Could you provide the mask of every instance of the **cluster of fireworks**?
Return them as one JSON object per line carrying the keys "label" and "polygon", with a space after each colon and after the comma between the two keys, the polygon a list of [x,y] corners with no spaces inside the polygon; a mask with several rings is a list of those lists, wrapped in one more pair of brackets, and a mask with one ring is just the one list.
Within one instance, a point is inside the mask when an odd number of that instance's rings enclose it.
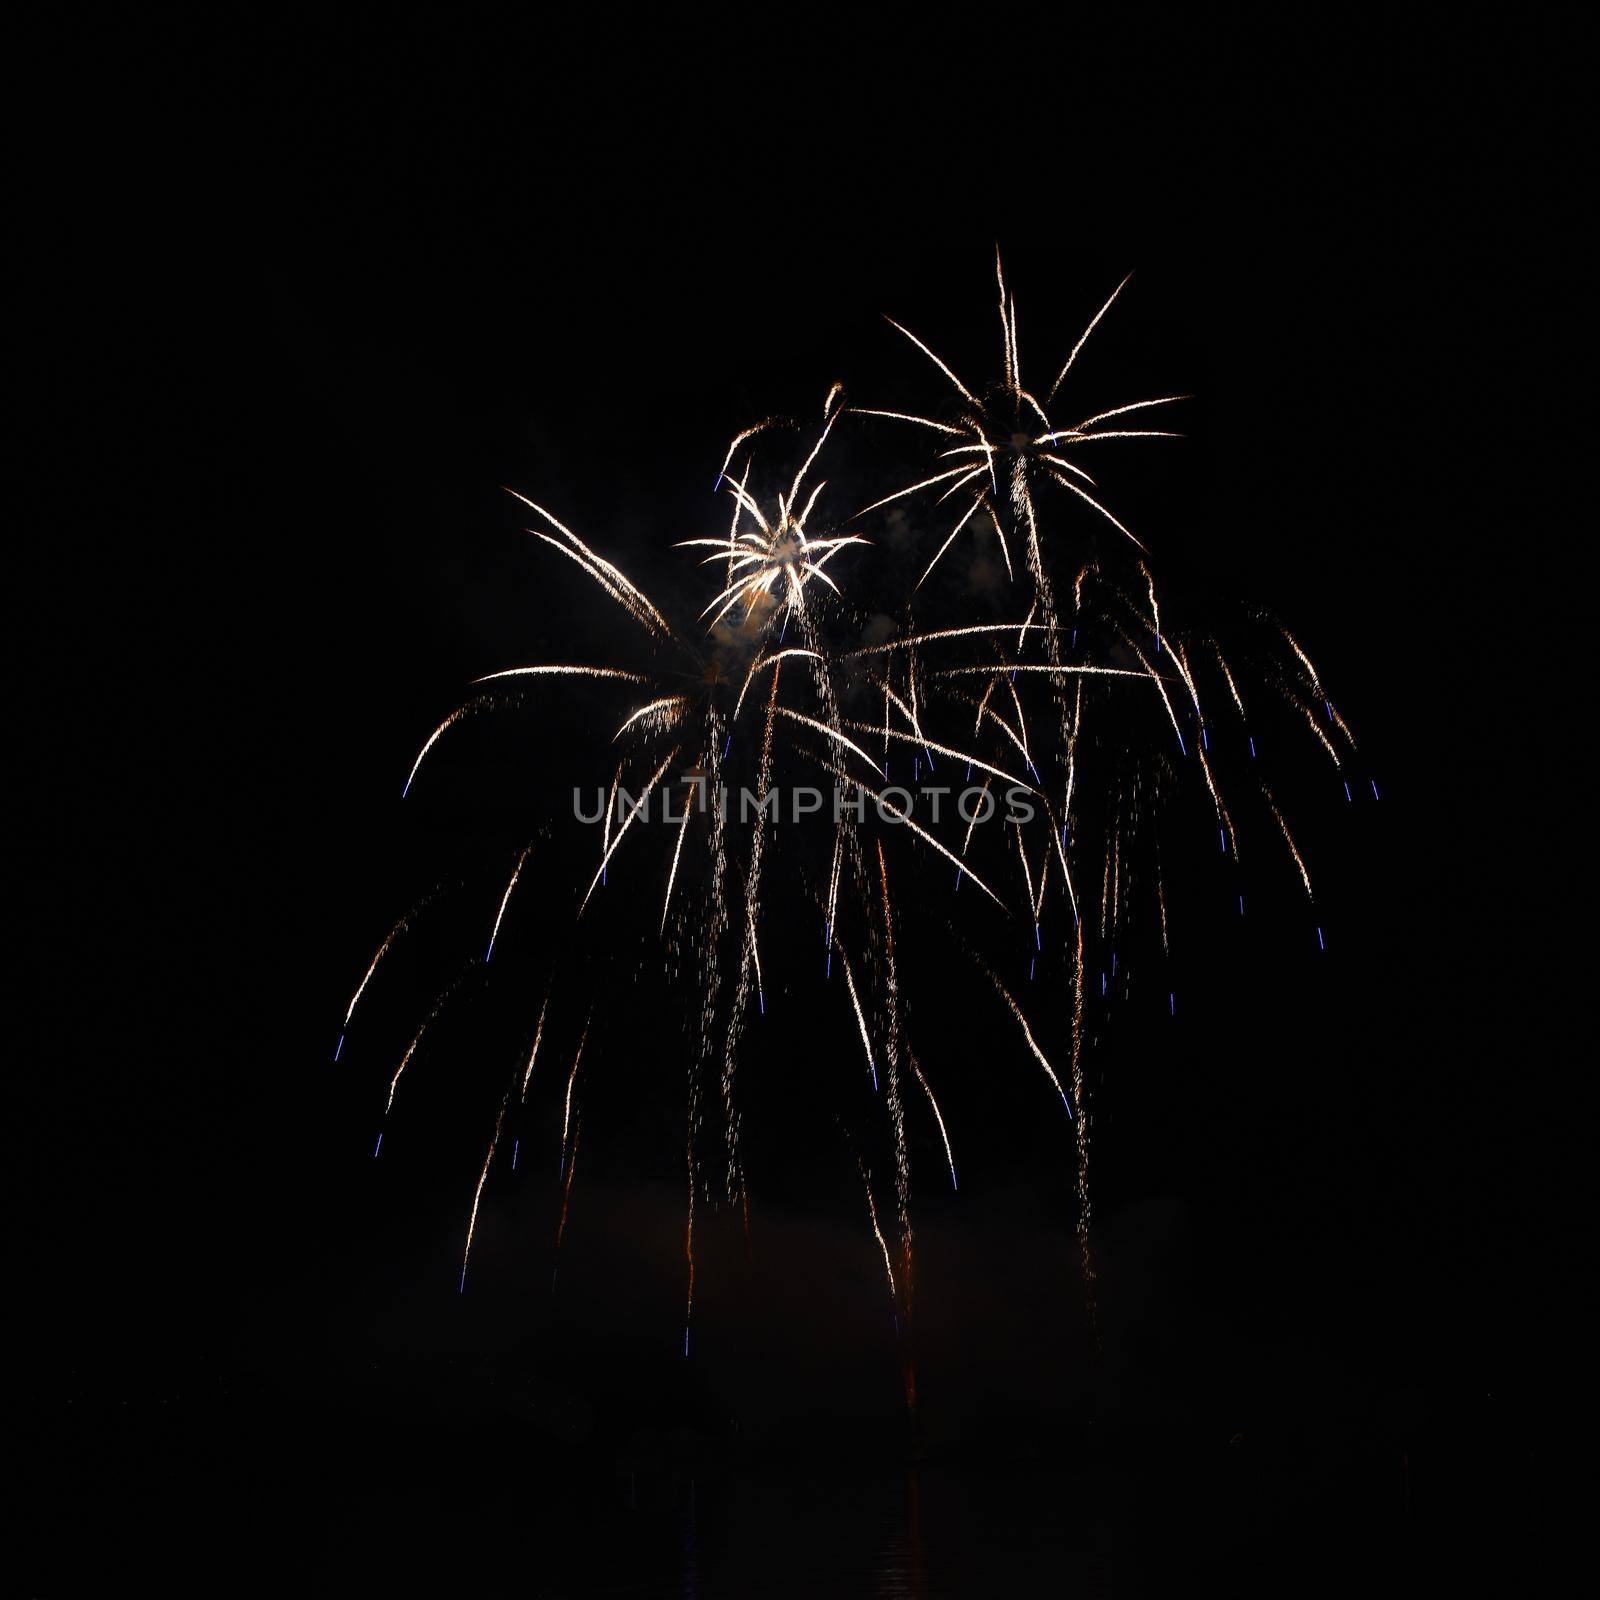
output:
{"label": "cluster of fireworks", "polygon": [[[1100,491],[1091,447],[1177,437],[1162,420],[1183,396],[1115,404],[1065,424],[1053,418],[1077,360],[1127,280],[1101,305],[1042,395],[1025,386],[1015,301],[997,261],[1001,376],[972,388],[917,335],[893,323],[936,374],[940,393],[925,414],[852,404],[836,384],[794,475],[773,479],[770,458],[781,426],[770,419],[739,434],[726,450],[715,491],[728,507],[725,531],[678,540],[711,574],[697,623],[673,621],[616,563],[535,502],[529,532],[598,587],[646,666],[594,662],[513,665],[484,679],[425,741],[405,782],[408,794],[433,762],[447,759],[450,730],[498,697],[539,685],[586,682],[622,694],[592,870],[551,910],[580,924],[608,880],[660,905],[652,924],[686,986],[685,1352],[695,1309],[696,1230],[706,1208],[731,1207],[749,1223],[739,1076],[752,1014],[766,1010],[761,960],[778,860],[774,836],[776,767],[781,760],[844,800],[814,820],[816,870],[796,857],[801,900],[816,908],[823,977],[843,989],[842,1004],[812,1026],[828,1030],[829,1058],[860,1049],[892,1172],[884,1181],[855,1156],[898,1327],[909,1328],[914,1284],[909,1117],[930,1118],[954,1189],[956,1153],[929,1075],[918,1060],[899,970],[902,885],[934,872],[950,904],[988,909],[948,929],[952,944],[1007,1032],[994,1047],[1040,1075],[1076,1167],[1077,1241],[1091,1309],[1094,1304],[1089,1151],[1094,1121],[1084,1080],[1089,972],[1117,974],[1118,933],[1140,918],[1164,951],[1169,943],[1159,820],[1185,788],[1202,796],[1219,850],[1236,864],[1240,840],[1211,747],[1225,737],[1250,755],[1244,767],[1309,903],[1312,879],[1275,797],[1259,777],[1248,705],[1271,697],[1306,729],[1348,791],[1353,739],[1312,664],[1293,637],[1260,618],[1248,670],[1211,635],[1163,613],[1150,555]],[[828,449],[846,429],[871,445],[886,429],[929,447],[926,471],[840,521],[827,508]],[[484,1185],[502,1151],[508,1115],[528,1100],[555,1001],[547,990],[533,1022],[532,1047],[516,1064],[472,1189],[460,1283],[464,1287]],[[920,505],[932,530],[908,592],[885,599],[873,531],[892,508]],[[929,582],[962,540],[984,541],[1004,571],[1012,618],[976,621],[960,581]],[[562,1086],[558,1241],[565,1231],[582,1123],[580,1067],[597,1018],[583,998],[580,1042],[547,1080]],[[917,816],[891,767],[961,773],[975,803]],[[387,1076],[384,1118],[438,1015],[466,974],[441,995]],[[467,972],[491,963],[508,907],[535,846],[525,847],[497,899],[483,956]],[[875,582],[873,611],[900,624],[865,640],[848,590]],[[381,944],[346,1010],[347,1033],[378,969],[415,910]],[[720,804],[737,743],[754,805]],[[1050,988],[1049,1010],[1061,1020],[1053,1033],[1030,1016],[1017,994]],[[662,795],[684,800],[665,831],[639,824]],[[1025,949],[1028,990],[1000,976]]]}

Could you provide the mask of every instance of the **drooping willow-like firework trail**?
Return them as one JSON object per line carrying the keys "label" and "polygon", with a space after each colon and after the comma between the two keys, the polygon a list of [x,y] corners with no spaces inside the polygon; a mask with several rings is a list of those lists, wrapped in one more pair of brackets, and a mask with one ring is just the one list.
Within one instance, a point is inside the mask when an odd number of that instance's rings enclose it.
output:
{"label": "drooping willow-like firework trail", "polygon": [[[1248,754],[1247,783],[1312,905],[1312,875],[1276,798],[1260,777],[1246,696],[1286,706],[1350,793],[1353,738],[1299,641],[1263,617],[1254,620],[1260,663],[1247,675],[1219,636],[1163,613],[1149,544],[1118,517],[1084,463],[1093,444],[1175,440],[1177,431],[1142,426],[1146,413],[1178,404],[1179,394],[1120,402],[1063,425],[1051,418],[1089,340],[1127,286],[1125,278],[1095,312],[1042,396],[1023,382],[1017,307],[996,253],[1001,356],[996,380],[971,387],[918,334],[889,319],[937,374],[938,394],[922,411],[850,404],[836,383],[791,475],[774,476],[769,454],[797,425],[771,417],[737,434],[721,459],[713,490],[728,506],[723,531],[663,535],[711,574],[697,622],[677,622],[609,556],[517,489],[533,537],[611,601],[618,628],[594,639],[593,660],[512,664],[490,674],[425,739],[403,783],[409,796],[467,719],[571,685],[625,693],[598,772],[605,795],[594,867],[543,913],[582,928],[594,896],[613,876],[652,905],[651,922],[685,989],[685,1355],[695,1310],[696,1230],[707,1209],[731,1208],[750,1225],[739,1087],[751,1017],[767,1010],[760,952],[774,902],[777,763],[796,764],[835,795],[811,826],[828,830],[825,874],[800,873],[800,900],[821,920],[822,977],[841,996],[805,1019],[830,1060],[863,1062],[895,1198],[880,1211],[870,1164],[844,1129],[900,1333],[911,1328],[914,1243],[908,1089],[922,1099],[955,1191],[958,1143],[935,1096],[935,1081],[956,1068],[914,1041],[897,906],[907,886],[931,874],[1000,915],[952,929],[972,973],[971,1015],[993,1018],[993,1050],[1041,1076],[1075,1171],[1076,1241],[1089,1309],[1094,1312],[1086,1010],[1121,981],[1118,936],[1142,921],[1170,949],[1159,822],[1186,789],[1204,797],[1221,853],[1236,866],[1242,846],[1211,745],[1219,730]],[[485,1184],[535,1082],[561,1086],[558,1248],[571,1213],[584,1084],[597,1074],[606,997],[582,998],[583,1024],[564,1071],[534,1071],[560,996],[549,979],[543,986],[530,1047],[513,1063],[470,1194],[459,1280],[464,1291]],[[823,466],[844,431],[875,450],[886,431],[930,446],[925,468],[834,523]],[[526,870],[541,847],[525,844],[491,900],[486,942],[430,1005],[381,1095],[385,1127],[406,1071],[468,976],[486,982]],[[965,534],[1000,556],[1008,620],[986,620],[975,587],[950,576]],[[918,815],[890,767],[910,759],[914,782],[947,762],[968,784],[958,815]],[[915,578],[892,593],[894,563],[874,559],[880,522],[928,505]],[[390,952],[438,890],[396,922],[365,969],[343,1016],[336,1061]],[[1018,997],[1042,965],[1060,1025],[1051,1037]],[[753,753],[747,806],[729,804],[728,765],[734,743]],[[865,638],[860,616],[902,620]],[[653,799],[667,826],[647,827]]]}

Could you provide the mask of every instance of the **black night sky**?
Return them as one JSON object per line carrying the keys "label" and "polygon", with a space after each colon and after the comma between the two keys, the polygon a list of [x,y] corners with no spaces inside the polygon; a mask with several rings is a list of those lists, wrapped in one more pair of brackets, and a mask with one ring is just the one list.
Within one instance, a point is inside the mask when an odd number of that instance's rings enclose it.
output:
{"label": "black night sky", "polygon": [[[1579,893],[1559,844],[1576,815],[1563,684],[1582,672],[1570,515],[1550,467],[1571,427],[1551,397],[1570,342],[1562,167],[1573,146],[1553,43],[1324,20],[1296,34],[1135,29],[1114,38],[1008,11],[948,25],[882,8],[836,24],[802,12],[664,24],[385,15],[123,28],[50,49],[26,168],[32,289],[19,307],[31,400],[20,453],[36,476],[13,537],[40,578],[15,581],[25,805],[14,1077],[25,1099],[14,1301],[32,1355],[14,1368],[35,1505],[25,1592],[82,1593],[113,1577],[196,1591],[994,1595],[1094,1583],[1155,1595],[1198,1580],[1282,1594],[1353,1582],[1378,1593],[1536,1571],[1557,1497],[1549,1440],[1568,1408],[1569,1284],[1584,1237],[1566,1157],[1582,947],[1556,910]],[[931,386],[887,312],[972,372],[996,361],[991,259],[998,240],[1018,302],[1025,360],[1054,365],[1122,274],[1136,275],[1083,357],[1084,407],[1182,391],[1184,440],[1108,461],[1103,481],[1183,596],[1270,607],[1305,641],[1360,743],[1356,804],[1303,752],[1284,771],[1319,898],[1312,916],[1276,853],[1247,871],[1248,916],[1210,864],[1174,868],[1183,909],[1172,963],[1124,1005],[1094,1058],[1096,1223],[1107,1349],[1094,1356],[1073,1259],[1070,1154],[997,1021],[939,1007],[954,970],[924,971],[963,1182],[949,1195],[929,1128],[916,1134],[920,1421],[913,1437],[856,1177],[816,1080],[815,977],[772,980],[748,1093],[753,1247],[711,1223],[695,1354],[681,1356],[682,1035],[641,984],[605,1025],[557,1294],[550,1293],[557,1129],[547,1105],[527,1172],[489,1185],[467,1294],[455,1292],[462,1225],[495,1096],[560,940],[526,926],[508,941],[509,984],[462,1007],[391,1150],[370,1159],[383,1084],[451,958],[480,938],[540,785],[572,783],[526,713],[475,732],[426,794],[398,797],[417,745],[481,673],[535,659],[591,659],[615,612],[529,539],[505,483],[547,504],[689,619],[701,579],[671,542],[725,525],[709,491],[727,438],[763,414],[813,414],[835,379],[864,404],[915,404]],[[330,1061],[349,991],[388,925],[440,880],[454,892],[387,977],[368,1032]],[[914,926],[949,915],[942,892],[907,904]],[[542,726],[583,737],[583,698]],[[606,974],[569,960],[572,992]]]}

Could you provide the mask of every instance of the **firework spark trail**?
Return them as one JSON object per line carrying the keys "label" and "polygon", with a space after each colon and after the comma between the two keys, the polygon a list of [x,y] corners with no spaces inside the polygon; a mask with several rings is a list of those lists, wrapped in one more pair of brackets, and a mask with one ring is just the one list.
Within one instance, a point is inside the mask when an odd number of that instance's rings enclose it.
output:
{"label": "firework spark trail", "polygon": [[982,508],[982,502],[975,499],[971,503],[926,567],[914,586],[913,591],[921,588],[945,554],[971,518]]}
{"label": "firework spark trail", "polygon": [[769,417],[748,427],[735,436],[730,444],[718,473],[713,493],[718,490],[740,445],[771,429],[788,426],[786,419],[775,417]]}
{"label": "firework spark trail", "polygon": [[[1064,663],[1059,620],[1054,593],[1044,562],[1031,496],[1027,493],[1024,458],[1019,454],[1014,465],[1013,498],[1020,501],[1020,509],[1025,516],[1028,534],[1026,547],[1028,571],[1033,580],[1035,605],[1043,618],[1047,665],[1052,669],[1047,680],[1061,738],[1061,760],[1064,764],[1072,730],[1062,674]],[[1014,678],[1007,680],[1015,699]],[[1022,712],[1018,703],[1019,721]]]}
{"label": "firework spark trail", "polygon": [[434,1005],[412,1039],[390,1081],[383,1114],[386,1119],[393,1105],[398,1084],[406,1068],[415,1055],[430,1028],[467,976],[479,966],[477,959],[472,957],[463,971],[437,998]]}
{"label": "firework spark trail", "polygon": [[694,1306],[695,1278],[694,1240],[697,1202],[701,1184],[696,1154],[702,1119],[701,1104],[705,1074],[710,1070],[715,1047],[714,1026],[719,1003],[721,976],[719,953],[728,922],[725,888],[725,816],[719,801],[721,785],[720,766],[724,727],[719,712],[710,711],[704,766],[707,773],[705,798],[709,808],[709,856],[710,868],[704,936],[700,944],[703,965],[699,992],[701,997],[697,1046],[689,1061],[686,1124],[687,1207],[685,1227],[686,1287],[684,1353],[687,1358]]}
{"label": "firework spark trail", "polygon": [[739,972],[730,1016],[721,1080],[727,1158],[725,1192],[730,1204],[743,1198],[743,1178],[739,1160],[739,1122],[734,1097],[738,1047],[742,1035],[756,958],[756,929],[760,900],[761,878],[766,832],[765,826],[771,777],[773,736],[777,715],[782,662],[775,662],[764,724],[757,785],[757,812],[751,836],[751,852],[745,887],[744,928]]}
{"label": "firework spark trail", "polygon": [[333,1059],[338,1061],[357,1006],[386,954],[400,936],[407,931],[416,917],[440,895],[444,885],[439,885],[422,898],[395,923],[378,947],[348,1004]]}
{"label": "firework spark trail", "polygon": [[642,674],[620,669],[574,664],[539,664],[499,670],[472,680],[478,684],[518,677],[547,676],[574,676],[641,683],[648,681]]}
{"label": "firework spark trail", "polygon": [[525,1102],[528,1088],[532,1077],[541,1044],[549,1001],[549,990],[541,1006],[534,1037],[522,1079],[520,1093],[520,1099]]}
{"label": "firework spark trail", "polygon": [[689,805],[686,800],[683,816],[680,820],[667,880],[658,932],[664,933],[671,902],[672,893],[684,841],[687,834],[690,815]]}
{"label": "firework spark trail", "polygon": [[508,489],[508,493],[532,509],[559,532],[571,548],[567,549],[544,534],[537,535],[546,542],[581,561],[607,590],[622,601],[624,608],[649,630],[693,653],[686,641],[678,635],[667,620],[642,591],[618,567],[592,550],[548,511],[517,491]]}
{"label": "firework spark trail", "polygon": [[903,1312],[909,1325],[912,1307],[913,1261],[913,1239],[910,1211],[910,1164],[899,1078],[900,1020],[893,923],[886,864],[881,839],[876,844],[883,921],[886,1096],[895,1152],[897,1205],[901,1247]]}
{"label": "firework spark trail", "polygon": [[841,653],[835,658],[842,662],[909,649],[931,643],[992,634],[1018,634],[1018,648],[1022,644],[1022,635],[1028,632],[1043,632],[1043,626],[1026,621],[1022,623],[984,624],[943,629],[906,635],[884,644],[857,648]]}
{"label": "firework spark trail", "polygon": [[[558,1258],[569,1216],[571,1197],[576,1168],[576,1161],[581,1133],[581,1115],[573,1125],[570,1152],[564,1159],[564,1176],[561,1206],[555,1243],[555,1251]],[[552,1293],[556,1282],[558,1263],[552,1269]]]}
{"label": "firework spark trail", "polygon": [[891,1302],[898,1304],[898,1292],[890,1250],[881,1230],[869,1172],[858,1156],[857,1163],[863,1182],[872,1232],[879,1246],[885,1268]]}
{"label": "firework spark trail", "polygon": [[1130,635],[1118,625],[1118,632],[1145,670],[1145,674],[1155,686],[1169,718],[1182,753],[1187,754],[1187,747],[1171,700],[1160,675]]}
{"label": "firework spark trail", "polygon": [[[1017,693],[1014,679],[1008,674],[1005,679],[1005,685],[1013,703],[1017,718],[1018,743],[1025,762],[1037,779],[1037,770],[1028,747],[1028,733],[1025,714],[1021,700]],[[1059,693],[1061,686],[1057,682],[1054,689]],[[1060,714],[1065,718],[1065,710]]]}
{"label": "firework spark trail", "polygon": [[[857,720],[845,719],[843,726],[859,731],[881,733],[888,739],[895,739],[915,745],[925,751],[932,751],[966,763],[984,772],[1003,779],[1017,788],[1037,793],[1034,785],[987,762],[972,753],[929,740],[915,733],[904,733],[897,729],[883,729]],[[881,768],[841,734],[834,736],[864,757],[875,772],[881,773]],[[797,716],[787,711],[786,715]]]}
{"label": "firework spark trail", "polygon": [[[860,757],[874,773],[882,776],[881,767],[862,748],[840,731],[829,727],[826,722],[810,717],[785,706],[779,706],[777,712],[787,718],[821,733]],[[850,723],[846,725],[859,729],[865,728],[869,731],[877,731],[866,724]]]}
{"label": "firework spark trail", "polygon": [[656,698],[639,707],[631,713],[619,727],[613,737],[613,742],[621,738],[622,734],[637,723],[644,723],[644,731],[651,733],[662,732],[676,725],[689,703],[689,697],[681,694],[672,694]]}
{"label": "firework spark trail", "polygon": [[953,1190],[958,1190],[957,1178],[952,1147],[943,1115],[931,1088],[916,1058],[913,1056],[909,1058],[914,1073],[927,1098],[936,1120],[944,1147]]}
{"label": "firework spark trail", "polygon": [[847,954],[841,949],[840,953],[849,995],[857,1023],[874,1092],[878,1091],[878,1080],[869,1031]]}
{"label": "firework spark trail", "polygon": [[601,859],[601,882],[605,883],[605,864],[610,852],[612,825],[616,807],[616,800],[626,762],[626,757],[616,767],[608,793],[602,820]]}
{"label": "firework spark trail", "polygon": [[1130,271],[1119,283],[1101,307],[1091,319],[1069,353],[1063,366],[1046,395],[1045,403],[1049,404],[1054,398],[1081,351],[1096,327],[1118,297],[1133,275]]}
{"label": "firework spark trail", "polygon": [[[1152,672],[1084,664],[1076,665],[1065,664],[1061,665],[1021,663],[998,669],[992,665],[966,666],[936,669],[933,675],[941,678],[967,676],[995,676],[1010,673],[1048,674],[1059,678],[1092,677],[1114,677],[1147,680],[1152,677]],[[1155,677],[1159,682],[1159,673]]]}
{"label": "firework spark trail", "polygon": [[1001,672],[991,679],[981,700],[965,696],[956,691],[957,695],[978,708],[975,735],[980,731],[985,718],[989,719],[1031,766],[1031,761],[1024,738],[1005,718],[987,703],[994,689],[998,687],[1007,674]]}
{"label": "firework spark trail", "polygon": [[831,976],[831,962],[838,893],[843,861],[844,839],[844,829],[836,828],[831,861],[825,914],[824,935],[827,952],[827,963],[824,976]]}
{"label": "firework spark trail", "polygon": [[533,849],[533,843],[531,842],[523,848],[500,902],[489,940],[484,960],[486,964],[491,959],[495,943],[510,900],[527,860]]}
{"label": "firework spark trail", "polygon": [[1015,831],[1014,836],[1023,875],[1026,895],[1025,903],[1032,909],[1035,905],[1035,898],[1032,872],[1027,859],[1026,848],[1021,824],[1014,821],[1011,824]]}
{"label": "firework spark trail", "polygon": [[482,1165],[473,1196],[462,1259],[458,1291],[464,1293],[465,1280],[482,1194],[500,1137],[510,1096],[508,1091],[501,1101],[492,1136]]}
{"label": "firework spark trail", "polygon": [[[998,976],[984,964],[980,962],[995,988],[1019,1025],[1031,1053],[1042,1068],[1061,1099],[1070,1119],[1076,1120],[1073,1107],[1055,1071],[1034,1037],[1032,1030],[1022,1009]],[[1078,939],[1081,946],[1081,930]]]}
{"label": "firework spark trail", "polygon": [[1220,648],[1213,642],[1212,649],[1219,668],[1225,680],[1231,697],[1243,721],[1246,717],[1245,707],[1233,674]]}
{"label": "firework spark trail", "polygon": [[976,872],[913,819],[908,812],[898,812],[892,807],[883,808],[884,795],[819,758],[818,763],[848,786],[856,788],[877,801],[886,814],[894,817],[896,825],[908,828],[956,866],[960,874],[970,878],[991,899],[1005,910],[1004,901]]}
{"label": "firework spark trail", "polygon": [[468,716],[474,709],[483,709],[487,701],[479,700],[462,706],[451,712],[432,732],[421,748],[409,772],[402,790],[402,799],[406,798],[423,761],[433,747],[448,729]]}
{"label": "firework spark trail", "polygon": [[637,800],[633,802],[593,877],[577,912],[580,917],[595,889],[600,883],[610,859],[615,853],[631,825],[645,809],[650,795],[669,766],[676,757],[680,747],[675,745],[647,782]]}
{"label": "firework spark trail", "polygon": [[1296,697],[1289,695],[1290,702],[1300,712],[1314,737],[1325,750],[1337,769],[1343,766],[1337,751],[1320,726],[1312,708]]}
{"label": "firework spark trail", "polygon": [[1311,879],[1305,862],[1294,840],[1287,823],[1269,790],[1263,784],[1263,794],[1272,813],[1278,824],[1296,866],[1308,899],[1313,898]]}
{"label": "firework spark trail", "polygon": [[1237,838],[1231,818],[1223,801],[1204,747],[1197,747],[1198,762],[1216,811],[1224,852],[1230,854],[1237,864],[1239,855]]}
{"label": "firework spark trail", "polygon": [[1083,935],[1080,921],[1074,943],[1073,988],[1073,1016],[1071,1032],[1071,1076],[1076,1138],[1078,1215],[1076,1228],[1086,1292],[1097,1345],[1100,1340],[1097,1299],[1095,1288],[1096,1277],[1090,1247],[1091,1202],[1089,1183],[1089,1131],[1086,1111],[1082,1065],[1083,1002]]}
{"label": "firework spark trail", "polygon": [[[963,857],[967,854],[977,822],[987,814],[984,805],[980,804],[973,807],[972,815],[968,820],[968,825],[961,852]],[[982,786],[981,795],[987,798],[992,782],[992,777],[987,777]],[[958,874],[957,884],[959,888],[960,875]]]}
{"label": "firework spark trail", "polygon": [[564,1097],[563,1120],[561,1144],[561,1172],[565,1173],[568,1162],[567,1150],[569,1133],[572,1128],[575,1085],[587,1040],[592,1013],[586,1021],[569,1074]]}
{"label": "firework spark trail", "polygon": [[799,646],[786,648],[755,658],[746,674],[734,706],[733,719],[737,719],[750,685],[761,670],[774,663],[792,657],[816,657],[818,652]]}
{"label": "firework spark trail", "polygon": [[[573,676],[640,683],[648,681],[641,675],[619,669],[577,665],[536,665],[499,671],[474,680],[477,685],[514,678],[553,676]],[[453,711],[435,728],[421,748],[409,772],[402,790],[402,798],[408,796],[422,763],[434,746],[449,729],[473,713],[499,704],[492,694],[477,697]]]}

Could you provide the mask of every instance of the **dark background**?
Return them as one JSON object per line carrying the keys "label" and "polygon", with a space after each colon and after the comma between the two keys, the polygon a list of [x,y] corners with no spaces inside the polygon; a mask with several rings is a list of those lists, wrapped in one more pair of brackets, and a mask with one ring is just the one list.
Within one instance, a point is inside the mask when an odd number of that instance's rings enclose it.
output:
{"label": "dark background", "polygon": [[[1302,815],[1330,951],[1319,960],[1302,907],[1262,884],[1263,916],[1212,928],[1197,907],[1173,968],[1179,1018],[1148,992],[1100,1059],[1096,1185],[1109,1355],[1090,1361],[1075,1297],[1064,1164],[1021,1095],[956,1099],[962,1203],[936,1193],[937,1151],[923,1142],[924,1450],[977,1503],[1040,1527],[1022,1483],[1082,1472],[1118,1582],[1161,1590],[1160,1573],[1299,1574],[1342,1558],[1375,1571],[1522,1572],[1545,1549],[1579,1228],[1563,1137],[1579,944],[1562,929],[1570,733],[1561,687],[1579,667],[1568,518],[1550,469],[1571,429],[1554,395],[1566,360],[1562,153],[1571,150],[1552,42],[1395,29],[1088,37],[1010,13],[939,31],[898,10],[832,28],[794,13],[757,49],[751,16],[648,34],[618,16],[587,32],[395,18],[99,35],[51,51],[28,163],[39,275],[21,309],[35,397],[20,439],[39,476],[22,521],[18,685],[29,777],[15,1075],[30,1099],[16,1284],[34,1355],[18,1371],[42,1491],[37,1592],[72,1590],[103,1562],[203,1583],[213,1551],[314,1579],[369,1570],[512,1591],[489,1532],[551,1503],[622,1571],[664,1572],[659,1519],[609,1510],[628,1461],[688,1428],[728,1506],[776,1462],[904,1462],[895,1353],[841,1149],[802,1158],[770,1132],[770,1189],[754,1169],[755,1256],[710,1236],[705,1341],[681,1362],[679,1134],[666,1113],[616,1113],[577,1189],[561,1299],[549,1295],[552,1175],[490,1190],[469,1294],[455,1294],[455,1253],[494,1091],[470,1059],[510,1013],[463,1024],[448,1083],[381,1174],[368,1156],[386,1058],[379,1042],[329,1064],[347,994],[383,930],[445,869],[492,906],[518,825],[513,802],[456,796],[402,813],[398,786],[418,744],[472,676],[582,638],[599,609],[532,551],[500,483],[523,487],[671,596],[727,436],[758,414],[811,410],[836,377],[866,403],[928,392],[878,313],[906,320],[966,372],[992,360],[991,248],[1005,248],[1029,354],[1048,366],[1130,266],[1136,278],[1084,357],[1085,411],[1149,392],[1193,392],[1183,444],[1108,469],[1118,506],[1194,581],[1277,610],[1312,650],[1384,795],[1375,805],[1307,784]],[[643,1008],[612,1025],[618,1060],[662,1042]],[[555,1555],[539,1581],[583,1593],[598,1569]],[[400,983],[381,1002],[401,1045],[413,1016]],[[466,770],[493,779],[492,739]]]}

